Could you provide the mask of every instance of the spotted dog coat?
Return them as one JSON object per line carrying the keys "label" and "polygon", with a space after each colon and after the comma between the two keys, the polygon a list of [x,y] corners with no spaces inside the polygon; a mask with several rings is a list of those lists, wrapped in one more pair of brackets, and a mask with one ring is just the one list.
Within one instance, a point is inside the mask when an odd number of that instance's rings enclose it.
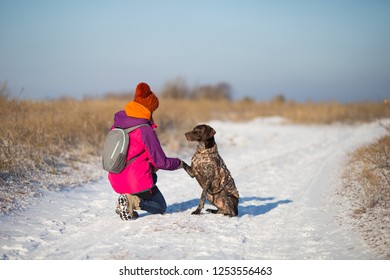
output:
{"label": "spotted dog coat", "polygon": [[183,162],[183,167],[190,176],[196,178],[202,189],[203,189],[198,208],[191,214],[200,214],[201,210],[204,206],[205,197],[212,205],[217,206],[218,210],[207,209],[208,212],[222,214],[230,216],[238,216],[238,204],[239,194],[236,188],[234,180],[232,177],[230,172],[227,168],[225,163],[219,154],[217,146],[214,139],[215,131],[214,129],[207,125],[198,125],[192,131],[185,133],[187,140],[199,142],[196,153],[193,155],[190,166]]}

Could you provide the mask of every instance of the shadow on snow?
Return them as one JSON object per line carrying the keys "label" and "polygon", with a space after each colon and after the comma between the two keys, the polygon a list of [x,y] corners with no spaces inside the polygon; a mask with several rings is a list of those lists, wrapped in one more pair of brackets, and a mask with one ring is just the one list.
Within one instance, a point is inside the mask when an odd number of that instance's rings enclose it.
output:
{"label": "shadow on snow", "polygon": [[[266,198],[251,196],[253,197],[243,197],[239,199],[239,205],[238,207],[239,217],[246,215],[254,216],[263,215],[279,206],[279,205],[284,204],[292,203],[293,201],[288,199],[275,201],[275,197],[266,197]],[[167,213],[173,213],[184,212],[191,209],[195,210],[199,203],[199,199],[193,199],[186,201],[172,204],[167,207]],[[259,205],[255,205],[241,206],[242,203],[247,202],[253,202],[258,201],[262,202],[267,201],[274,201],[263,204]],[[207,208],[208,202],[205,202],[205,209]]]}
{"label": "shadow on snow", "polygon": [[[294,201],[287,199],[283,200],[280,200],[272,202],[270,202],[260,205],[254,205],[242,206],[238,206],[239,217],[241,217],[245,215],[256,216],[265,214],[270,211],[282,204],[286,204],[291,203]],[[271,201],[275,199],[274,197],[265,198],[253,197],[243,197],[245,198],[240,198],[240,203],[248,201]]]}

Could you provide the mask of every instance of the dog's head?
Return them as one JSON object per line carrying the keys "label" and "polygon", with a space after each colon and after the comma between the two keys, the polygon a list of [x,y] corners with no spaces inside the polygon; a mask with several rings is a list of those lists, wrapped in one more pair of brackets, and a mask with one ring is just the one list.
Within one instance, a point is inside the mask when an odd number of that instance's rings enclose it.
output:
{"label": "dog's head", "polygon": [[202,125],[198,125],[195,127],[190,131],[185,133],[185,135],[188,141],[192,141],[205,142],[209,139],[213,137],[216,133],[216,132],[213,128],[208,125],[204,124],[200,124]]}

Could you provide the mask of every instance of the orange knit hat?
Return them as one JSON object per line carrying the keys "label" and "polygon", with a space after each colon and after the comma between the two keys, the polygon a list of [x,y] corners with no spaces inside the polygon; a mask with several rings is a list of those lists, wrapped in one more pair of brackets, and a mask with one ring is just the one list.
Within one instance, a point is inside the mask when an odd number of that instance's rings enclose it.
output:
{"label": "orange knit hat", "polygon": [[144,106],[145,107],[152,113],[157,109],[159,105],[159,101],[157,97],[151,90],[148,84],[142,82],[137,85],[134,98],[134,102],[136,102]]}

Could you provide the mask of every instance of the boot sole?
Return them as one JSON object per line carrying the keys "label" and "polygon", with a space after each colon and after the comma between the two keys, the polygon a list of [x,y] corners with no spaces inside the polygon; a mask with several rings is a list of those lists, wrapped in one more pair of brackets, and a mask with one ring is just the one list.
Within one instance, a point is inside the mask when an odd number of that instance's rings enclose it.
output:
{"label": "boot sole", "polygon": [[118,199],[119,209],[119,211],[116,211],[119,215],[121,219],[125,221],[128,220],[134,219],[139,216],[133,210],[133,214],[131,214],[128,210],[129,201],[125,195],[120,195]]}

